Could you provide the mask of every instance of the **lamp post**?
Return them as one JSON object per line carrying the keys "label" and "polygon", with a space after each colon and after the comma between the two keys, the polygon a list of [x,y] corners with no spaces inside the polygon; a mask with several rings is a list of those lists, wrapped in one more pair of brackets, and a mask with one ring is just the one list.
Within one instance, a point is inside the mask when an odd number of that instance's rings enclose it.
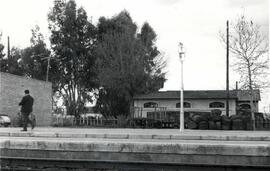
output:
{"label": "lamp post", "polygon": [[181,68],[181,75],[180,80],[181,84],[180,93],[180,132],[183,132],[184,130],[184,107],[183,105],[184,101],[183,88],[184,90],[183,77],[183,69],[184,53],[185,53],[183,49],[183,45],[180,41],[179,45],[178,50],[180,60]]}

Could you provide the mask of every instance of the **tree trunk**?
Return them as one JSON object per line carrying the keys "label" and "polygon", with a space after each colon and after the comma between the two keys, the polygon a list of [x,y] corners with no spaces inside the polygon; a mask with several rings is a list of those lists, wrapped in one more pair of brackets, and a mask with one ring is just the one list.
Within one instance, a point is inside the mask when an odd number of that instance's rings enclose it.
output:
{"label": "tree trunk", "polygon": [[250,105],[251,109],[250,107],[251,112],[252,124],[252,129],[255,130],[256,130],[255,121],[254,107],[253,96],[254,92],[253,94],[253,88],[250,88]]}
{"label": "tree trunk", "polygon": [[249,64],[248,66],[248,71],[249,81],[249,85],[250,101],[250,105],[251,109],[250,107],[251,112],[252,124],[252,129],[255,130],[256,130],[255,123],[254,107],[253,96],[254,92],[253,94],[252,80],[251,75],[251,69]]}

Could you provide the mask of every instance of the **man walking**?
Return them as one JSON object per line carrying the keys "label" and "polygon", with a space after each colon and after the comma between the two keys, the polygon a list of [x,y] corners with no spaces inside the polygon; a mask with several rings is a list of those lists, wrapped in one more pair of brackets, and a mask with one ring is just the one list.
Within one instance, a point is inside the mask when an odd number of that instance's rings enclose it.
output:
{"label": "man walking", "polygon": [[32,111],[32,109],[34,101],[33,97],[30,96],[29,91],[30,90],[25,90],[24,93],[25,91],[25,96],[24,96],[19,104],[20,107],[21,105],[21,112],[23,124],[23,130],[21,131],[27,131],[27,126],[29,122],[30,122],[32,126],[32,130],[34,128],[34,124],[29,120],[29,115]]}

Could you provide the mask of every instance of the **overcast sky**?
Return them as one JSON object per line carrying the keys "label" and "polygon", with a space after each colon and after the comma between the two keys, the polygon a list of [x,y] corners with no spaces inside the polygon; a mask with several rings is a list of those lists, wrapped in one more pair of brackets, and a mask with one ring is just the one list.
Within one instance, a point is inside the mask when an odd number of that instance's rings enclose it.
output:
{"label": "overcast sky", "polygon": [[[219,36],[219,31],[225,31],[226,20],[233,21],[240,15],[244,13],[253,23],[261,25],[262,31],[269,37],[269,7],[268,0],[76,0],[78,7],[83,6],[86,10],[90,20],[90,16],[95,24],[100,16],[111,17],[115,15],[124,9],[130,12],[130,15],[139,27],[146,21],[151,25],[158,35],[156,44],[167,60],[166,76],[167,80],[162,90],[179,90],[180,84],[180,65],[179,58],[177,54],[177,46],[179,42],[183,43],[186,50],[186,56],[184,64],[184,86],[186,90],[226,89],[225,80],[225,63],[226,53],[225,48],[220,41]],[[7,35],[10,35],[11,46],[18,46],[22,48],[29,45],[31,34],[30,29],[37,24],[41,27],[42,32],[48,39],[49,35],[47,17],[48,12],[53,4],[53,0],[0,0],[0,30],[3,34],[1,42],[5,43]],[[270,90],[264,92],[261,107],[270,104]],[[235,88],[235,82],[238,78],[236,73],[230,70],[230,85],[231,89]]]}

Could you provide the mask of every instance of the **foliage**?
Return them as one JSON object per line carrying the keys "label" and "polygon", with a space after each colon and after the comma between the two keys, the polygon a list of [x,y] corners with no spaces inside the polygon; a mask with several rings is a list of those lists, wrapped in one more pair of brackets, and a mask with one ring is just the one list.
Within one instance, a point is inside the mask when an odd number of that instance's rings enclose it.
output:
{"label": "foliage", "polygon": [[[0,70],[1,72],[5,72],[17,75],[23,75],[23,70],[19,62],[20,61],[22,52],[21,49],[13,47],[10,52],[9,56],[7,55],[6,57],[3,51],[4,49],[4,45],[2,44],[0,44],[0,63],[1,67]],[[1,39],[1,33],[0,35],[0,41]]]}
{"label": "foliage", "polygon": [[[5,71],[6,69],[6,60],[3,58],[5,57],[4,50],[4,45],[0,42],[0,71]],[[0,41],[1,41],[2,36],[2,32],[0,35]]]}
{"label": "foliage", "polygon": [[[46,80],[47,71],[48,63],[48,59],[50,56],[50,52],[48,48],[47,50],[46,44],[45,44],[43,35],[40,32],[40,27],[36,25],[34,29],[30,30],[32,31],[32,36],[30,40],[31,44],[31,46],[24,49],[23,48],[21,64],[24,70],[24,74],[29,77],[41,80]],[[51,78],[50,75],[49,78]]]}
{"label": "foliage", "polygon": [[132,104],[132,98],[134,94],[146,93],[156,91],[161,88],[165,80],[165,73],[162,72],[165,63],[155,45],[156,34],[149,24],[145,22],[139,34],[137,31],[137,27],[127,11],[123,11],[117,15],[109,19],[101,17],[98,24],[98,41],[95,53],[98,58],[99,79],[101,88],[98,95],[97,109],[104,114],[111,115],[127,115],[130,111],[130,107]]}
{"label": "foliage", "polygon": [[87,14],[83,8],[76,9],[76,3],[72,0],[66,2],[63,0],[54,1],[54,6],[48,15],[49,27],[51,34],[50,40],[54,54],[53,58],[56,60],[56,67],[58,70],[54,77],[54,83],[59,92],[64,92],[67,110],[67,114],[71,114],[78,116],[84,106],[85,102],[90,101],[91,97],[89,93],[96,87],[95,67],[95,59],[92,53],[95,43],[95,28],[87,19]]}
{"label": "foliage", "polygon": [[15,47],[11,49],[9,57],[4,58],[4,55],[1,55],[1,71],[11,73],[16,75],[20,75],[41,80],[45,80],[46,78],[47,66],[47,59],[50,55],[50,51],[46,47],[43,36],[40,32],[39,28],[40,27],[36,26],[35,27],[32,31],[32,36],[30,41],[32,45],[23,49],[22,49]]}
{"label": "foliage", "polygon": [[22,50],[16,47],[12,47],[12,49],[10,51],[10,56],[4,59],[3,60],[1,66],[1,71],[3,72],[12,73],[10,74],[20,75],[20,76],[24,74],[23,68],[22,67],[19,62],[21,59],[22,54]]}
{"label": "foliage", "polygon": [[21,57],[22,59],[22,51],[21,49],[16,47],[12,47],[11,51],[10,52],[10,57],[6,60],[8,60],[8,72],[12,74],[19,75],[24,75],[24,70],[20,63]]}
{"label": "foliage", "polygon": [[9,58],[4,58],[3,48],[5,47],[0,43],[0,53],[1,71],[9,72],[15,74],[43,80],[46,80],[47,74],[49,79],[53,84],[54,92],[59,92],[64,98],[64,104],[67,108],[67,113],[77,116],[82,112],[86,102],[91,102],[94,95],[98,93],[97,109],[108,115],[125,115],[129,113],[133,95],[153,92],[162,87],[165,80],[165,73],[161,70],[166,66],[163,57],[155,45],[156,38],[156,34],[150,25],[145,22],[140,31],[126,10],[109,19],[103,17],[100,18],[97,28],[91,23],[88,20],[86,11],[82,8],[77,8],[74,0],[55,0],[54,5],[48,14],[49,28],[51,32],[50,40],[51,44],[51,49],[47,48],[43,37],[38,26],[32,29],[31,45],[24,49],[12,48],[11,53]]}
{"label": "foliage", "polygon": [[[4,46],[0,41],[0,59],[3,59],[5,55],[3,51],[4,51]],[[0,40],[1,42],[2,34],[2,33],[0,33]]]}

